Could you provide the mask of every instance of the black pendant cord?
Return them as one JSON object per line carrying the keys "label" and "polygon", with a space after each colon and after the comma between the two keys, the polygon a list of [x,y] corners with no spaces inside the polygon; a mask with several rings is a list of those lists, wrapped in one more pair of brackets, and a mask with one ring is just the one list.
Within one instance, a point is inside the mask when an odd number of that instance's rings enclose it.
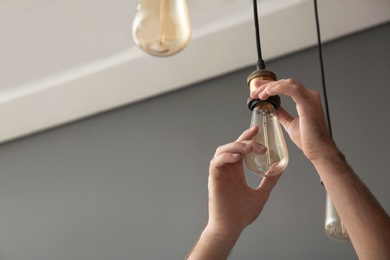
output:
{"label": "black pendant cord", "polygon": [[320,31],[319,18],[318,11],[317,0],[314,0],[315,17],[316,23],[317,34],[318,46],[319,57],[321,69],[322,85],[324,100],[325,109],[326,117],[328,125],[330,136],[333,138],[331,123],[329,110],[327,94],[325,79],[325,75],[323,62],[322,51],[321,35]]}
{"label": "black pendant cord", "polygon": [[[329,108],[327,94],[325,78],[324,66],[323,62],[322,49],[321,37],[318,11],[317,0],[314,0],[315,17],[316,23],[317,34],[318,46],[319,57],[321,70],[322,86],[323,93],[324,99],[325,112],[329,130],[330,135],[333,139],[332,127],[331,124]],[[265,69],[265,63],[262,57],[261,45],[260,36],[260,31],[258,18],[257,5],[257,0],[253,0],[254,22],[256,35],[257,55],[258,53],[257,70]]]}
{"label": "black pendant cord", "polygon": [[256,41],[258,58],[257,65],[257,70],[264,69],[265,69],[265,63],[263,59],[262,58],[261,44],[260,39],[260,31],[258,18],[257,5],[257,0],[253,0],[253,1],[254,21],[256,34]]}

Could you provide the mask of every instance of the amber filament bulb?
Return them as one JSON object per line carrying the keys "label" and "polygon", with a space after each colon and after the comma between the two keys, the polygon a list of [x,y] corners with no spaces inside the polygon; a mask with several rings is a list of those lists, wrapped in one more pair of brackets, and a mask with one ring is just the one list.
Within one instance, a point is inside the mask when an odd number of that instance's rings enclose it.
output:
{"label": "amber filament bulb", "polygon": [[186,0],[140,0],[137,7],[137,11],[134,18],[132,31],[134,41],[141,49],[149,54],[156,56],[169,56],[177,53],[187,46],[191,36],[191,27],[188,9]]}

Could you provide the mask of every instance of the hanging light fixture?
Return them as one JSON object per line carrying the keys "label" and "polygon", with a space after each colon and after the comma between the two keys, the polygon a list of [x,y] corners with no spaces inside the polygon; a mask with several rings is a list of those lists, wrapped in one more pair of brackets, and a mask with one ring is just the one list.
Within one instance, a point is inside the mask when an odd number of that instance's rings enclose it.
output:
{"label": "hanging light fixture", "polygon": [[[251,126],[258,125],[259,131],[253,139],[267,147],[267,152],[263,155],[252,153],[246,155],[245,160],[247,166],[253,173],[265,177],[281,174],[287,166],[288,162],[288,153],[281,128],[276,116],[275,112],[280,105],[280,100],[279,96],[271,96],[268,100],[253,99],[249,98],[247,102],[249,109],[253,111],[252,114]],[[325,224],[325,233],[332,239],[339,242],[346,242],[350,240],[347,232],[342,221],[337,212],[330,197],[326,193]],[[247,82],[250,87],[250,82],[255,79],[276,81],[276,75],[272,72],[265,69],[265,63],[262,57],[260,38],[260,31],[258,23],[257,4],[257,0],[253,0],[254,18],[256,33],[257,52],[258,56],[257,66],[257,70],[250,74],[247,79]],[[325,108],[330,135],[332,136],[332,131],[328,106],[322,55],[320,32],[318,14],[317,1],[314,0],[315,13],[317,33],[319,54],[321,69],[323,92],[325,103]],[[251,92],[256,89],[250,89]]]}
{"label": "hanging light fixture", "polygon": [[132,30],[133,38],[136,44],[143,50],[149,54],[162,57],[175,54],[187,46],[191,36],[191,27],[188,9],[186,0],[139,0],[136,13],[134,18]]}
{"label": "hanging light fixture", "polygon": [[[337,211],[334,206],[332,201],[328,193],[326,193],[325,219],[325,224],[324,228],[327,235],[332,239],[339,242],[346,242],[350,241],[349,236],[341,219]],[[333,138],[330,116],[327,95],[324,68],[322,54],[322,47],[319,20],[317,1],[314,0],[314,7],[316,24],[319,56],[320,64],[321,68],[322,84],[324,100],[326,115],[328,124],[329,132],[332,138]]]}
{"label": "hanging light fixture", "polygon": [[[265,154],[250,153],[244,157],[246,165],[254,174],[265,177],[270,176],[274,176],[282,173],[287,166],[289,160],[287,147],[285,141],[281,127],[276,114],[276,110],[280,107],[280,96],[272,96],[265,100],[255,99],[249,98],[247,101],[248,108],[252,111],[251,126],[257,125],[259,130],[257,134],[252,139],[267,147],[267,150]],[[251,92],[256,89],[251,89],[251,80],[269,80],[274,81],[278,79],[273,72],[265,69],[265,63],[262,57],[260,38],[260,32],[258,22],[257,5],[257,1],[253,0],[254,20],[256,32],[256,39],[258,59],[257,63],[256,70],[249,75],[247,79],[247,83]]]}

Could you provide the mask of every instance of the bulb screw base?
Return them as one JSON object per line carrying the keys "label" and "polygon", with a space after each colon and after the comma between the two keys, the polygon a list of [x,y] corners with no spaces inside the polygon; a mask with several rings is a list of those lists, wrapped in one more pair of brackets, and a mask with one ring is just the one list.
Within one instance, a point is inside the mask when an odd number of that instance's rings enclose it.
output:
{"label": "bulb screw base", "polygon": [[[251,86],[250,84],[253,79],[263,80],[276,81],[277,79],[277,75],[272,72],[268,70],[262,69],[252,72],[247,78],[247,83],[249,87],[251,92],[255,90],[255,86]],[[277,109],[280,107],[281,102],[280,97],[276,95],[277,96],[272,96],[265,100],[256,99],[248,98],[247,102],[248,108],[252,111],[256,106],[258,104],[262,102],[267,102],[273,105],[274,108]]]}

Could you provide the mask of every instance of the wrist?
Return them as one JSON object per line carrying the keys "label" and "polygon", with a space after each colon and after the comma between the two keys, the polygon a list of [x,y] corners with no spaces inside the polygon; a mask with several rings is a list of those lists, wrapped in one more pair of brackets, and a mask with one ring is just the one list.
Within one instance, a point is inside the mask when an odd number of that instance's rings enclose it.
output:
{"label": "wrist", "polygon": [[233,243],[233,244],[237,241],[241,234],[242,230],[240,231],[236,231],[232,232],[228,231],[227,232],[223,231],[221,231],[211,225],[207,225],[204,230],[202,234],[218,242],[225,243]]}
{"label": "wrist", "polygon": [[316,157],[310,159],[313,165],[320,165],[324,163],[327,164],[335,160],[338,161],[345,161],[345,157],[339,150],[335,144],[334,143],[331,145],[327,145],[329,146],[324,147],[322,151],[318,152]]}
{"label": "wrist", "polygon": [[[313,165],[316,169],[319,175],[325,186],[325,187],[329,188],[329,183],[340,182],[341,178],[345,179],[345,178],[349,179],[351,176],[355,176],[354,172],[350,166],[347,162],[345,157],[343,153],[339,151],[336,147],[332,152],[326,153],[321,156],[315,160],[311,161]],[[334,178],[337,176],[337,179]]]}
{"label": "wrist", "polygon": [[191,260],[195,259],[214,260],[226,260],[239,237],[240,234],[225,234],[218,232],[214,229],[209,226],[206,226],[201,235],[199,240],[193,249],[190,253],[187,259]]}

